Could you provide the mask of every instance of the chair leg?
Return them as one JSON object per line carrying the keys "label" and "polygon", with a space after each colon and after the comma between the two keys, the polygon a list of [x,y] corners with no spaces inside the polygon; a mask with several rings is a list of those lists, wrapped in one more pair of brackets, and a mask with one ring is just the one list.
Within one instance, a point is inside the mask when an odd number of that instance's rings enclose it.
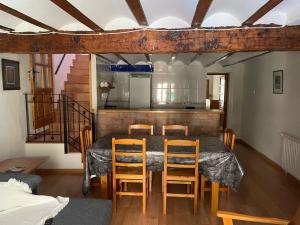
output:
{"label": "chair leg", "polygon": [[165,178],[163,181],[163,214],[166,215],[167,200],[167,184]]}
{"label": "chair leg", "polygon": [[127,182],[124,182],[124,191],[127,192],[128,186]]}
{"label": "chair leg", "polygon": [[200,189],[202,190],[200,190],[201,194],[200,192],[201,196],[201,202],[204,203],[204,198],[205,194],[204,196],[205,192],[205,176],[201,175],[201,185]]}
{"label": "chair leg", "polygon": [[152,190],[152,181],[153,173],[150,169],[149,171],[149,182],[148,180],[149,186],[149,191],[151,194]]}
{"label": "chair leg", "polygon": [[147,213],[146,212],[146,205],[147,191],[147,183],[146,178],[144,178],[143,187],[143,198],[142,202],[143,200],[142,204],[143,206],[142,205],[143,209],[143,214]]}
{"label": "chair leg", "polygon": [[194,183],[194,215],[196,215],[198,210],[198,179],[196,179],[196,181]]}
{"label": "chair leg", "polygon": [[117,208],[116,203],[116,180],[113,176],[113,209],[115,214],[116,212],[116,206]]}
{"label": "chair leg", "polygon": [[164,181],[164,171],[162,171],[162,194],[164,190],[164,185],[163,187]]}
{"label": "chair leg", "polygon": [[231,187],[227,187],[227,200],[231,199],[230,198],[230,191],[231,193],[230,188]]}
{"label": "chair leg", "polygon": [[186,186],[187,189],[186,190],[189,195],[191,192],[191,186],[192,185],[188,184]]}

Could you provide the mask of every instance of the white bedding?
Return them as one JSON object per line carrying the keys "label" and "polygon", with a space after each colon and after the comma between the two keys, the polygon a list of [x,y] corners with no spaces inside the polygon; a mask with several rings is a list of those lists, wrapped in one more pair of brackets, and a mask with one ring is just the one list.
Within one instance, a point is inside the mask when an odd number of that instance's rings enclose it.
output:
{"label": "white bedding", "polygon": [[56,198],[48,196],[34,195],[31,192],[31,190],[28,185],[22,182],[18,181],[14,179],[11,179],[7,182],[0,182],[0,225],[43,225],[47,219],[55,217],[69,202],[69,198],[58,197]]}

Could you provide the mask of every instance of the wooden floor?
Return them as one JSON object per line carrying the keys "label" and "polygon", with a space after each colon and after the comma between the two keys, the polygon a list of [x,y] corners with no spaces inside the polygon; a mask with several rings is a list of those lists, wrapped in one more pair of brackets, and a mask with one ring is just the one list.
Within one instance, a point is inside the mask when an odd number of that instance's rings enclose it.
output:
{"label": "wooden floor", "polygon": [[[259,155],[249,148],[241,144],[237,144],[236,149],[236,155],[244,169],[245,175],[242,181],[238,192],[233,192],[229,201],[221,193],[219,209],[232,211],[260,216],[268,216],[291,219],[300,205],[300,184],[269,164]],[[207,192],[205,204],[199,204],[199,212],[197,216],[193,216],[193,204],[192,200],[186,199],[168,199],[167,216],[163,216],[162,209],[161,179],[160,174],[155,174],[153,191],[149,199],[147,213],[144,217],[142,213],[141,197],[123,197],[118,200],[118,207],[117,214],[113,216],[113,220],[112,225],[168,225],[172,225],[221,224],[220,220],[210,214],[210,196]],[[41,194],[57,196],[57,195],[82,198],[81,190],[82,180],[82,175],[78,174],[55,174],[51,175],[43,175],[43,181],[38,192]],[[95,198],[105,197],[103,186],[101,191],[101,187],[94,187],[88,197]],[[173,187],[184,190],[184,187]],[[238,222],[235,224],[242,224]]]}

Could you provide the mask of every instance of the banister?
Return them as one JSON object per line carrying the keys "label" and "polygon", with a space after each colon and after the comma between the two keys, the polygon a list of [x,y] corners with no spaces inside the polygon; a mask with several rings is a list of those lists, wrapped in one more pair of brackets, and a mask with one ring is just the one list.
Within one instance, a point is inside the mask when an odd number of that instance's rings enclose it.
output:
{"label": "banister", "polygon": [[55,76],[57,74],[65,58],[66,54],[63,54],[63,55],[55,71]]}

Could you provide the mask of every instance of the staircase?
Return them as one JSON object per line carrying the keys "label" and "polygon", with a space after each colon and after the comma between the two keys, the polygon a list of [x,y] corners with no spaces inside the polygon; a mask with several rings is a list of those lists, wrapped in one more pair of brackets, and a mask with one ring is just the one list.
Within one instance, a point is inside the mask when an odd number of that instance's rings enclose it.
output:
{"label": "staircase", "polygon": [[[90,55],[76,55],[70,68],[70,73],[67,75],[67,79],[64,83],[64,90],[61,91],[61,94],[52,94],[51,97],[52,101],[40,101],[39,104],[45,109],[51,109],[53,118],[50,123],[46,122],[44,116],[41,116],[44,126],[38,130],[33,128],[32,123],[28,120],[33,116],[28,113],[30,108],[34,108],[37,104],[31,94],[26,94],[26,107],[27,129],[27,141],[30,142],[65,143],[65,153],[74,152],[81,152],[79,136],[80,132],[85,126],[89,126],[93,128],[93,134],[94,132],[94,114],[88,110],[90,110],[90,100],[89,75]],[[45,99],[43,96],[37,99]]]}
{"label": "staircase", "polygon": [[89,73],[89,55],[76,55],[76,57],[74,61],[73,59],[73,64],[70,69],[70,74],[67,75],[67,81],[65,81],[64,86],[64,90],[60,93],[67,95],[70,99],[74,100],[84,107],[88,109],[90,109],[90,102]]}

